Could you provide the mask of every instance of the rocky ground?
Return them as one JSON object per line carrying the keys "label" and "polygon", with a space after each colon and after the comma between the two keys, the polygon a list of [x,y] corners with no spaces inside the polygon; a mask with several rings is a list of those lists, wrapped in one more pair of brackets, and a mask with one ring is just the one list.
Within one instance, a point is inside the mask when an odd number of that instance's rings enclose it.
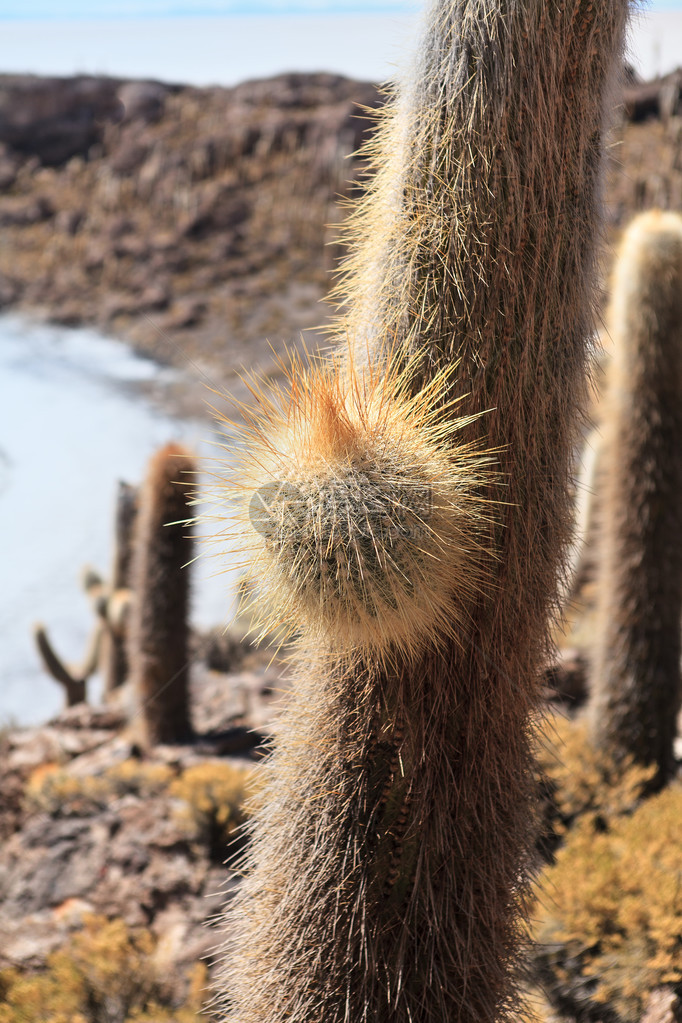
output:
{"label": "rocky ground", "polygon": [[258,765],[270,735],[274,709],[285,682],[282,668],[260,657],[247,658],[239,671],[228,673],[212,670],[198,659],[193,668],[192,709],[196,740],[187,746],[159,747],[145,757],[134,742],[123,695],[119,704],[97,709],[80,703],[40,728],[7,731],[0,739],[0,1007],[3,976],[40,974],[51,963],[50,956],[79,933],[88,919],[120,921],[131,935],[146,933],[162,957],[164,974],[176,978],[164,1001],[168,1010],[185,1002],[193,965],[210,965],[221,938],[216,918],[238,881],[224,861],[244,844],[241,832],[249,790],[257,788]]}
{"label": "rocky ground", "polygon": [[[204,89],[99,78],[49,79],[0,75],[0,308],[14,308],[61,323],[94,325],[164,362],[182,366],[196,381],[243,394],[237,374],[243,365],[270,376],[280,373],[273,352],[299,342],[303,329],[314,348],[331,313],[324,299],[343,251],[336,226],[345,218],[344,202],[358,194],[366,163],[353,153],[372,134],[383,98],[374,85],[331,75],[288,75],[229,88]],[[653,205],[676,208],[682,203],[682,138],[674,105],[658,116],[661,88],[637,86],[628,91],[628,114],[613,133],[608,170],[606,268],[615,237],[634,211]],[[203,411],[205,391],[199,386],[177,395],[188,411]]]}

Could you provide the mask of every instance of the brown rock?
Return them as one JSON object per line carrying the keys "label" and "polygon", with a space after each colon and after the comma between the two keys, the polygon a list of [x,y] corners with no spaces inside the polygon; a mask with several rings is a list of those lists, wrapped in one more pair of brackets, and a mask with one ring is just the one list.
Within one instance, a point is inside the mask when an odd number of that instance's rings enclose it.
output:
{"label": "brown rock", "polygon": [[55,229],[60,232],[73,237],[77,233],[85,218],[85,212],[81,209],[65,209],[59,211],[55,218]]}
{"label": "brown rock", "polygon": [[111,79],[82,76],[64,79],[56,78],[42,78],[26,75],[2,75],[0,79],[0,141],[20,153],[37,156],[43,165],[58,166],[77,155],[86,156],[93,145],[101,139],[103,122],[120,119],[123,111],[116,94],[118,83]]}
{"label": "brown rock", "polygon": [[169,89],[158,82],[146,82],[127,82],[118,89],[117,95],[124,112],[124,121],[141,120],[147,123],[155,123],[162,118]]}

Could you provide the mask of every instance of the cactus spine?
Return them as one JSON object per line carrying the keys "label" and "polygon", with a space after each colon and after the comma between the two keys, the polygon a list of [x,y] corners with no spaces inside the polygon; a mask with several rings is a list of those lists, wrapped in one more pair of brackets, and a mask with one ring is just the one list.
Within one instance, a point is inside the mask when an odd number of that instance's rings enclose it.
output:
{"label": "cactus spine", "polygon": [[151,460],[142,490],[135,524],[131,573],[133,592],[129,626],[128,660],[137,702],[140,708],[143,742],[147,745],[181,742],[191,735],[189,703],[189,571],[186,564],[192,560],[192,545],[187,525],[187,504],[182,481],[191,487],[195,466],[193,456],[179,445],[170,443],[156,453]]}
{"label": "cactus spine", "polygon": [[615,345],[606,398],[608,411],[603,455],[604,465],[601,541],[598,566],[598,639],[591,672],[591,722],[595,741],[621,759],[632,755],[640,764],[657,766],[654,786],[662,786],[675,771],[673,745],[682,695],[680,668],[680,623],[682,615],[682,276],[682,218],[674,213],[649,212],[635,219],[624,236],[613,276],[610,325]]}
{"label": "cactus spine", "polygon": [[352,338],[355,361],[377,374],[395,351],[406,351],[415,396],[445,367],[460,362],[436,403],[444,422],[456,415],[474,416],[444,440],[457,459],[459,444],[499,450],[505,485],[490,480],[485,490],[495,524],[488,527],[492,577],[476,591],[449,590],[456,625],[406,655],[399,645],[392,660],[339,652],[322,644],[304,660],[270,768],[269,789],[256,823],[243,889],[228,916],[229,948],[224,986],[229,1019],[243,1023],[433,1023],[506,1019],[517,1009],[515,982],[531,842],[530,721],[539,699],[538,670],[547,649],[547,621],[556,600],[559,559],[570,533],[567,485],[575,412],[583,398],[604,100],[623,35],[628,0],[577,0],[548,4],[541,0],[435,0],[430,6],[426,35],[410,86],[395,103],[377,143],[375,184],[354,222],[355,252],[343,290],[350,311],[338,330]]}

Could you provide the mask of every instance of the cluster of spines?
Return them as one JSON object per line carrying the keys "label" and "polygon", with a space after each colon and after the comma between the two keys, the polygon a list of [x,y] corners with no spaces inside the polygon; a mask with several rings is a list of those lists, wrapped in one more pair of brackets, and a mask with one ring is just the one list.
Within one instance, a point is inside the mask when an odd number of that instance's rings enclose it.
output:
{"label": "cluster of spines", "polygon": [[190,574],[186,567],[192,559],[192,539],[188,523],[187,492],[195,485],[196,463],[191,453],[179,444],[169,443],[157,452],[150,461],[139,499],[139,510],[135,519],[131,573],[133,595],[128,633],[128,661],[139,713],[140,739],[148,746],[186,741],[192,734],[189,700],[189,620]]}
{"label": "cluster of spines", "polygon": [[[265,634],[283,626],[306,642],[328,644],[332,656],[365,654],[387,663],[398,654],[414,660],[427,645],[464,634],[468,603],[481,585],[487,569],[481,540],[488,528],[486,486],[496,476],[493,454],[458,440],[468,418],[442,418],[456,366],[439,373],[414,394],[410,390],[416,360],[395,356],[379,373],[369,362],[358,366],[350,352],[343,358],[316,358],[307,366],[293,358],[286,387],[260,394],[259,410],[248,413],[247,444],[237,483],[238,495],[233,531],[241,545],[248,574],[255,585],[254,609],[268,609],[260,625]],[[219,477],[216,496],[224,496],[224,480]]]}

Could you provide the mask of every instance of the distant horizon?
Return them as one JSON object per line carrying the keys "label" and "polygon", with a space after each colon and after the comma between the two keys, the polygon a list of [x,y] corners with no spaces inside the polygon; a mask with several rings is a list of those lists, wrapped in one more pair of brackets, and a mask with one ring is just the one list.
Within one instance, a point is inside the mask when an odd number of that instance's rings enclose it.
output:
{"label": "distant horizon", "polygon": [[158,17],[169,18],[270,15],[295,15],[408,13],[418,10],[422,5],[421,0],[329,0],[201,0],[196,5],[178,0],[103,0],[95,10],[87,0],[70,0],[58,6],[51,0],[28,0],[22,3],[15,0],[0,0],[0,20],[17,21],[57,21],[80,20],[94,21],[138,18],[143,19]]}
{"label": "distant horizon", "polygon": [[[423,0],[317,0],[201,0],[195,5],[182,0],[102,0],[93,11],[91,0],[67,0],[59,3],[55,0],[0,0],[0,21],[96,21],[138,18],[142,19],[157,18],[263,15],[384,14],[401,14],[414,12],[423,7]],[[650,0],[638,9],[638,13],[682,10],[682,0]]]}
{"label": "distant horizon", "polygon": [[[124,79],[148,79],[199,86],[232,86],[249,79],[264,78],[288,72],[328,72],[381,83],[398,77],[398,69],[409,65],[426,0],[380,0],[384,7],[376,9],[376,0],[368,0],[360,13],[356,8],[358,0],[343,0],[346,10],[334,11],[328,8],[340,0],[291,0],[284,11],[285,0],[253,0],[248,15],[238,14],[233,5],[244,6],[243,0],[229,0],[233,7],[231,14],[162,15],[161,10],[188,0],[118,0],[116,18],[104,16],[114,0],[104,0],[95,17],[81,18],[0,18],[3,47],[0,51],[0,72],[66,76],[76,74],[106,75]],[[644,80],[666,73],[682,64],[682,0],[668,1],[664,9],[638,5],[628,37],[627,57]],[[156,15],[123,15],[122,3],[139,11],[143,5],[156,4]],[[48,6],[47,0],[26,0],[25,12]],[[204,10],[223,4],[228,0],[198,0]],[[62,11],[71,10],[85,0],[63,0]],[[301,10],[302,2],[317,4],[316,12]],[[5,11],[16,0],[0,0],[0,12]],[[253,10],[277,2],[279,11]]]}

